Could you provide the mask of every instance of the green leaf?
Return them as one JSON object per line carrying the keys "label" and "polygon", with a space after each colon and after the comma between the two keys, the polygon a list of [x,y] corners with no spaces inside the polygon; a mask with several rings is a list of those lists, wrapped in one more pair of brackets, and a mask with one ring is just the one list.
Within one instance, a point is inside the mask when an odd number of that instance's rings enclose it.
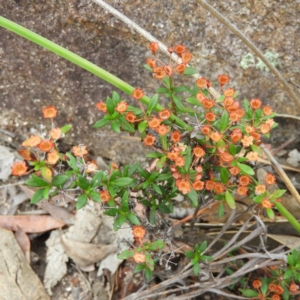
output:
{"label": "green leaf", "polygon": [[49,195],[50,187],[46,187],[45,189],[44,187],[43,198],[48,200],[49,199]]}
{"label": "green leaf", "polygon": [[143,67],[147,70],[151,72],[153,72],[153,71],[149,65],[148,64],[144,64]]}
{"label": "green leaf", "polygon": [[159,158],[163,156],[164,156],[164,154],[159,152],[149,152],[151,153],[147,153],[146,156],[148,158]]}
{"label": "green leaf", "polygon": [[273,210],[271,209],[273,208],[266,208],[266,211],[267,215],[270,219],[274,219],[275,215]]}
{"label": "green leaf", "polygon": [[83,176],[79,175],[78,177],[78,181],[77,183],[80,188],[84,190],[88,190],[89,186],[89,183]]}
{"label": "green leaf", "polygon": [[63,134],[67,134],[72,128],[72,125],[70,124],[66,124],[68,125],[65,125],[59,129],[61,130]]}
{"label": "green leaf", "polygon": [[121,124],[121,128],[122,128],[127,132],[135,133],[136,130],[134,129],[133,125],[126,121],[122,121]]}
{"label": "green leaf", "polygon": [[117,208],[111,208],[107,210],[103,213],[106,215],[114,217],[119,214],[120,210]]}
{"label": "green leaf", "polygon": [[191,67],[186,67],[183,73],[185,75],[193,75],[198,73],[199,72],[195,69]]}
{"label": "green leaf", "polygon": [[190,97],[189,97],[185,99],[186,101],[187,102],[193,105],[197,106],[201,106],[201,104],[198,99],[194,96]]}
{"label": "green leaf", "polygon": [[153,276],[153,272],[148,268],[145,268],[144,274],[145,276],[146,282],[150,282]]}
{"label": "green leaf", "polygon": [[224,206],[222,202],[221,201],[218,207],[218,217],[220,218],[224,216]]}
{"label": "green leaf", "polygon": [[100,171],[96,173],[92,179],[90,183],[90,186],[93,188],[100,186],[102,183],[103,172],[101,171]]}
{"label": "green leaf", "polygon": [[205,250],[207,247],[207,241],[206,240],[202,242],[199,248],[199,252],[202,254]]}
{"label": "green leaf", "polygon": [[107,125],[110,121],[111,120],[106,119],[102,119],[98,121],[93,125],[93,128],[101,128]]}
{"label": "green leaf", "polygon": [[79,170],[77,165],[77,161],[75,157],[71,154],[70,153],[66,153],[66,155],[69,159],[68,161],[67,159],[67,163],[73,170],[77,171]]}
{"label": "green leaf", "polygon": [[120,98],[119,94],[115,91],[113,91],[112,94],[112,98],[113,102],[115,105],[120,102],[121,99]]}
{"label": "green leaf", "polygon": [[133,250],[124,250],[123,252],[117,255],[117,258],[121,260],[127,259],[133,256],[136,252]]}
{"label": "green leaf", "polygon": [[256,298],[258,296],[258,292],[255,291],[251,289],[239,289],[239,290],[242,294],[245,297],[252,298]]}
{"label": "green leaf", "polygon": [[53,185],[51,186],[62,187],[63,187],[68,179],[69,177],[70,176],[62,175],[59,175],[55,176],[52,180],[51,184]]}
{"label": "green leaf", "polygon": [[138,131],[141,133],[145,131],[148,126],[148,124],[147,120],[145,120],[141,122],[138,124]]}
{"label": "green leaf", "polygon": [[192,161],[192,155],[191,148],[189,145],[186,149],[186,153],[184,157],[185,161],[184,159],[185,164],[184,167],[186,171],[188,171],[191,165]]}
{"label": "green leaf", "polygon": [[229,177],[230,173],[227,168],[223,168],[223,167],[221,168],[220,177],[223,184],[227,184]]}
{"label": "green leaf", "polygon": [[118,120],[114,120],[116,121],[112,122],[111,126],[111,130],[115,131],[117,133],[121,133],[120,126],[120,124]]}
{"label": "green leaf", "polygon": [[113,225],[114,231],[117,231],[126,221],[126,216],[124,215],[119,216],[116,220],[115,220]]}
{"label": "green leaf", "polygon": [[293,277],[293,271],[291,269],[287,269],[284,273],[284,278],[283,276],[284,280],[291,279],[289,278]]}
{"label": "green leaf", "polygon": [[224,101],[225,97],[225,95],[221,95],[216,101],[217,103],[222,102]]}
{"label": "green leaf", "polygon": [[163,81],[166,86],[170,89],[171,88],[171,84],[170,77],[167,76],[163,78]]}
{"label": "green leaf", "polygon": [[134,179],[127,177],[121,177],[123,178],[119,178],[110,183],[119,187],[124,187],[128,185],[129,185],[134,182]]}
{"label": "green leaf", "polygon": [[162,88],[158,88],[156,91],[156,93],[169,93],[170,91],[170,90],[164,87],[160,87]]}
{"label": "green leaf", "polygon": [[174,88],[173,92],[175,93],[178,92],[182,92],[189,91],[189,89],[185,86],[179,86],[175,88]]}
{"label": "green leaf", "polygon": [[162,213],[169,214],[170,212],[170,211],[169,207],[163,204],[159,204],[158,206],[158,210],[162,212]]}
{"label": "green leaf", "polygon": [[198,276],[198,275],[200,271],[200,265],[198,262],[194,264],[193,267],[193,271],[196,276]]}
{"label": "green leaf", "polygon": [[162,195],[162,191],[160,187],[161,186],[156,185],[158,184],[152,183],[151,185],[154,191],[159,194]]}
{"label": "green leaf", "polygon": [[227,111],[225,110],[224,110],[220,120],[220,129],[222,133],[227,129],[229,122],[229,116]]}
{"label": "green leaf", "polygon": [[180,98],[174,95],[172,95],[172,99],[176,106],[179,111],[184,111],[185,108],[182,103]]}
{"label": "green leaf", "polygon": [[77,198],[76,207],[77,211],[78,210],[85,206],[87,202],[88,198],[87,194],[83,194],[81,195]]}
{"label": "green leaf", "polygon": [[280,190],[277,190],[270,195],[269,194],[269,199],[272,200],[274,200],[279,198],[287,191],[283,189],[278,189]]}
{"label": "green leaf", "polygon": [[145,262],[149,269],[153,271],[154,269],[154,262],[150,254],[151,253],[145,253]]}
{"label": "green leaf", "polygon": [[101,202],[101,200],[99,192],[93,191],[92,190],[89,194],[92,200],[96,202]]}
{"label": "green leaf", "polygon": [[128,198],[128,192],[126,189],[121,199],[121,209],[123,212],[127,212],[129,211]]}
{"label": "green leaf", "polygon": [[194,207],[197,207],[198,203],[198,196],[197,192],[193,189],[191,189],[191,191],[187,194],[188,198],[192,201],[191,202]]}
{"label": "green leaf", "polygon": [[142,168],[140,167],[138,167],[138,171],[142,177],[145,177],[143,178],[148,179],[150,177],[150,173]]}
{"label": "green leaf", "polygon": [[238,163],[237,164],[237,165],[241,171],[242,174],[250,175],[250,176],[255,174],[254,170],[249,166],[244,164]]}
{"label": "green leaf", "polygon": [[172,176],[170,173],[163,173],[159,175],[156,179],[156,181],[165,181],[173,177]]}
{"label": "green leaf", "polygon": [[259,195],[253,198],[253,201],[256,203],[260,204],[262,201],[262,200],[265,196],[265,194],[261,195]]}
{"label": "green leaf", "polygon": [[259,156],[262,156],[262,149],[258,146],[254,144],[253,144],[249,147],[251,147],[252,151],[257,152]]}
{"label": "green leaf", "polygon": [[31,178],[25,181],[25,184],[32,187],[42,187],[49,186],[49,183],[33,174]]}
{"label": "green leaf", "polygon": [[194,258],[195,254],[194,251],[193,251],[187,250],[189,251],[185,251],[185,253],[184,253],[186,257],[191,259]]}
{"label": "green leaf", "polygon": [[127,216],[126,217],[128,221],[132,224],[136,225],[140,225],[141,224],[139,220],[135,214],[133,213],[129,213],[125,215]]}
{"label": "green leaf", "polygon": [[107,97],[106,101],[106,105],[108,113],[111,115],[115,112],[115,105],[113,101],[110,97]]}
{"label": "green leaf", "polygon": [[234,144],[230,144],[229,147],[229,153],[233,156],[235,156],[237,153],[237,149],[235,145]]}
{"label": "green leaf", "polygon": [[236,207],[235,201],[231,193],[227,190],[225,194],[225,200],[228,205],[231,209],[235,209]]}
{"label": "green leaf", "polygon": [[46,188],[42,188],[42,189],[37,190],[32,197],[30,202],[31,204],[35,204],[37,203],[43,199],[44,199],[44,192]]}
{"label": "green leaf", "polygon": [[154,94],[150,100],[149,105],[148,103],[147,115],[150,115],[151,114],[153,110],[156,106],[158,102],[158,94],[155,94],[155,96]]}
{"label": "green leaf", "polygon": [[134,270],[134,274],[135,274],[139,272],[140,272],[146,268],[146,264],[144,263],[137,265]]}

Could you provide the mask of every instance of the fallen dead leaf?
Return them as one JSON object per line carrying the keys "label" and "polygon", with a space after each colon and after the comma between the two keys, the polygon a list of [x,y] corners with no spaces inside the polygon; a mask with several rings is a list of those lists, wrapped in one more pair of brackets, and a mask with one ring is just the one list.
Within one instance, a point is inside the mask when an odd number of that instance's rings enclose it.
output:
{"label": "fallen dead leaf", "polygon": [[267,236],[278,242],[283,245],[291,249],[299,249],[300,245],[300,238],[295,236],[280,235],[274,234],[267,234]]}
{"label": "fallen dead leaf", "polygon": [[23,229],[19,227],[18,226],[18,230],[15,233],[15,238],[18,244],[23,252],[28,263],[30,264],[30,246],[31,246],[29,237],[27,235]]}
{"label": "fallen dead leaf", "polygon": [[0,216],[0,227],[10,230],[14,231],[18,231],[18,228],[22,228],[23,231],[27,233],[38,233],[48,231],[52,229],[55,229],[63,227],[66,224],[62,222],[55,219],[51,216],[47,215],[26,215],[22,216]]}

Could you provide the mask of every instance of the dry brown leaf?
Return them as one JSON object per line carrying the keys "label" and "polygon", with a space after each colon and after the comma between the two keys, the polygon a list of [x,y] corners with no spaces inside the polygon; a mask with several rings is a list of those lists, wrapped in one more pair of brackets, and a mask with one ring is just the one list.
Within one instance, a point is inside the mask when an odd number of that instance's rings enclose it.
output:
{"label": "dry brown leaf", "polygon": [[300,238],[295,236],[280,235],[274,234],[267,234],[267,236],[280,243],[281,244],[286,246],[291,249],[298,249],[300,246]]}
{"label": "dry brown leaf", "polygon": [[23,229],[19,227],[17,231],[15,233],[15,238],[18,244],[23,252],[28,263],[30,264],[30,240],[29,238]]}
{"label": "dry brown leaf", "polygon": [[63,227],[66,224],[62,222],[55,219],[51,216],[45,215],[26,215],[22,216],[0,216],[0,227],[2,227],[9,230],[16,231],[20,228],[27,233],[38,233],[48,231],[52,229],[55,229]]}
{"label": "dry brown leaf", "polygon": [[70,258],[75,262],[78,267],[86,267],[98,262],[105,258],[108,255],[117,251],[117,247],[110,245],[97,244],[85,243],[75,241],[66,238],[64,234],[61,234],[61,240],[63,247]]}

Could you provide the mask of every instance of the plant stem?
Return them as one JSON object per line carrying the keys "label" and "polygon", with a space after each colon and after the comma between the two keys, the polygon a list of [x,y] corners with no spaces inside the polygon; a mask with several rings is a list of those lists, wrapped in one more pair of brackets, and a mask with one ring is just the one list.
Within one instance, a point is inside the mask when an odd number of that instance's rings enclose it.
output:
{"label": "plant stem", "polygon": [[[31,41],[43,47],[68,60],[113,85],[119,89],[130,95],[132,95],[134,88],[130,85],[117,77],[94,64],[74,53],[37,34],[5,18],[0,16],[0,26],[1,26]],[[187,125],[184,121],[173,115],[169,118],[173,121],[179,126],[187,130],[192,130],[192,127]],[[145,96],[139,100],[148,106],[151,98]],[[164,108],[158,104],[155,108],[156,111],[160,111]]]}
{"label": "plant stem", "polygon": [[278,210],[281,214],[282,215],[286,218],[293,227],[300,233],[300,225],[299,223],[291,213],[279,202],[275,202],[275,205]]}

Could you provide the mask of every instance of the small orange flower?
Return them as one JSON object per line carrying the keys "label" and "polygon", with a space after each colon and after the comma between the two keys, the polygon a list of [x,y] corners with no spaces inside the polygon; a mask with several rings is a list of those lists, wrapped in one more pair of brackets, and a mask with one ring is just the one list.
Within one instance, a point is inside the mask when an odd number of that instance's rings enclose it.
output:
{"label": "small orange flower", "polygon": [[146,233],[146,231],[143,226],[139,226],[135,225],[134,227],[133,225],[132,232],[134,237],[136,238],[143,239]]}
{"label": "small orange flower", "polygon": [[23,161],[21,162],[16,162],[12,165],[11,170],[11,174],[15,176],[21,176],[25,174],[28,168],[26,165],[27,164]]}
{"label": "small orange flower", "polygon": [[250,105],[255,111],[256,109],[257,111],[258,107],[259,109],[262,103],[260,99],[256,98],[255,99],[251,99],[250,104]]}
{"label": "small orange flower", "polygon": [[227,88],[224,92],[225,97],[231,97],[235,94],[235,90],[232,88]]}
{"label": "small orange flower", "polygon": [[186,68],[186,64],[184,63],[182,63],[176,66],[176,70],[179,74],[183,74]]}
{"label": "small orange flower", "polygon": [[207,88],[208,82],[207,84],[207,79],[203,77],[196,80],[196,85],[201,89]]}
{"label": "small orange flower", "polygon": [[273,109],[269,106],[263,106],[263,111],[264,115],[271,115],[273,113]]}
{"label": "small orange flower", "polygon": [[224,192],[224,185],[221,183],[215,183],[214,190],[216,194],[220,194]]}
{"label": "small orange flower", "polygon": [[217,142],[221,140],[223,136],[221,133],[217,132],[213,132],[210,134],[210,138],[215,142]]}
{"label": "small orange flower", "polygon": [[135,262],[138,263],[144,263],[146,260],[146,255],[142,253],[137,252],[132,256]]}
{"label": "small orange flower", "polygon": [[142,98],[144,95],[143,91],[139,88],[135,88],[132,93],[132,96],[133,98],[138,100]]}
{"label": "small orange flower", "polygon": [[268,173],[265,178],[266,183],[270,185],[274,184],[276,180],[275,176],[270,173]]}
{"label": "small orange flower", "polygon": [[107,112],[107,108],[106,103],[105,103],[101,101],[101,102],[96,103],[95,105],[97,109],[101,111],[106,113]]}
{"label": "small orange flower", "polygon": [[256,130],[254,128],[250,126],[246,126],[245,129],[246,132],[249,133],[253,132]]}
{"label": "small orange flower", "polygon": [[132,111],[131,111],[127,113],[125,117],[126,119],[129,123],[133,123],[135,122],[137,117],[134,115]]}
{"label": "small orange flower", "polygon": [[186,47],[184,45],[180,44],[179,44],[174,47],[175,53],[176,51],[178,55],[179,55],[183,54],[186,50]]}
{"label": "small orange flower", "polygon": [[239,179],[239,184],[242,186],[248,186],[250,183],[251,179],[250,177],[246,175],[242,175]]}
{"label": "small orange flower", "polygon": [[56,117],[57,116],[57,112],[58,112],[54,106],[48,106],[42,109],[43,117],[46,118],[51,118],[51,119]]}
{"label": "small orange flower", "polygon": [[95,160],[91,160],[93,161],[88,162],[86,166],[86,173],[90,173],[95,172],[98,168],[98,166]]}
{"label": "small orange flower", "polygon": [[182,61],[185,63],[189,63],[192,58],[192,54],[190,52],[186,52],[182,54],[181,57]]}
{"label": "small orange flower", "polygon": [[236,115],[237,113],[239,117],[242,118],[245,114],[245,110],[241,108],[237,108],[235,111]]}
{"label": "small orange flower", "polygon": [[162,124],[163,125],[161,125],[158,127],[158,131],[159,135],[163,136],[167,134],[169,132],[170,128],[167,126]]}
{"label": "small orange flower", "polygon": [[239,168],[235,166],[235,167],[230,168],[229,171],[231,175],[236,176],[240,173],[240,169]]}
{"label": "small orange flower", "polygon": [[122,114],[127,110],[128,106],[128,104],[124,101],[120,101],[122,102],[119,102],[115,108],[116,111]]}
{"label": "small orange flower", "polygon": [[205,189],[209,191],[212,191],[213,190],[215,186],[215,182],[211,180],[207,180],[205,183]]}
{"label": "small orange flower", "polygon": [[179,167],[183,167],[185,163],[185,158],[182,156],[178,155],[175,160],[175,165]]}
{"label": "small orange flower", "polygon": [[167,155],[167,158],[171,160],[171,161],[175,161],[176,160],[178,156],[178,152],[171,151],[173,152],[169,152]]}
{"label": "small orange flower", "polygon": [[237,129],[233,129],[231,134],[230,135],[231,139],[233,143],[236,143],[241,140],[242,136],[242,133],[240,129],[236,128]]}
{"label": "small orange flower", "polygon": [[167,65],[163,67],[163,68],[165,72],[168,76],[172,76],[173,75],[173,71],[172,66]]}
{"label": "small orange flower", "polygon": [[240,118],[238,114],[235,112],[231,112],[229,116],[229,117],[232,123],[233,122],[238,122]]}
{"label": "small orange flower", "polygon": [[271,128],[274,124],[275,123],[273,119],[269,119],[265,121],[265,124],[268,124],[270,127]]}
{"label": "small orange flower", "polygon": [[25,140],[22,144],[22,146],[27,147],[34,147],[38,145],[42,140],[40,136],[31,136],[29,139]]}
{"label": "small orange flower", "polygon": [[53,142],[49,140],[42,140],[38,146],[39,149],[44,152],[50,152],[51,150],[54,146]]}
{"label": "small orange flower", "polygon": [[253,138],[255,141],[259,141],[261,137],[261,135],[256,132],[251,132],[250,134]]}
{"label": "small orange flower", "polygon": [[225,98],[223,104],[224,102],[225,107],[229,107],[229,106],[233,105],[234,101],[234,98],[233,97],[229,97],[229,96]]}
{"label": "small orange flower", "polygon": [[147,146],[151,146],[155,143],[156,137],[152,135],[149,135],[149,134],[145,136],[144,140],[143,140],[145,145]]}
{"label": "small orange flower", "polygon": [[238,186],[237,190],[237,194],[241,196],[246,196],[248,191],[248,187],[244,186]]}
{"label": "small orange flower", "polygon": [[88,153],[87,149],[86,151],[86,146],[81,145],[79,146],[74,146],[72,149],[74,155],[77,156],[81,157],[82,156]]}
{"label": "small orange flower", "polygon": [[211,122],[215,120],[216,119],[216,115],[212,112],[208,112],[207,114],[206,112],[205,119],[209,122]]}
{"label": "small orange flower", "polygon": [[60,128],[55,128],[51,129],[49,133],[51,138],[55,140],[57,140],[61,138],[62,134],[62,132]]}
{"label": "small orange flower", "polygon": [[100,198],[101,198],[103,202],[108,202],[111,198],[111,197],[108,190],[103,190],[105,191],[100,191],[99,194],[100,194]]}
{"label": "small orange flower", "polygon": [[255,194],[259,195],[263,194],[266,190],[266,186],[264,184],[260,184],[256,186],[255,189]]}
{"label": "small orange flower", "polygon": [[32,160],[31,153],[29,150],[25,149],[21,149],[19,150],[18,151],[18,152],[25,160],[30,161]]}
{"label": "small orange flower", "polygon": [[218,77],[218,81],[221,87],[228,83],[230,80],[229,76],[227,75],[221,74],[223,75],[219,75]]}
{"label": "small orange flower", "polygon": [[220,159],[222,163],[228,163],[232,162],[234,158],[233,157],[230,153],[226,152],[222,152],[224,153],[220,153]]}
{"label": "small orange flower", "polygon": [[270,202],[271,201],[267,198],[264,198],[261,203],[261,205],[265,208],[272,208],[274,204]]}
{"label": "small orange flower", "polygon": [[155,117],[150,121],[148,121],[148,126],[151,128],[155,128],[159,126],[162,121],[162,120]]}
{"label": "small orange flower", "polygon": [[201,130],[204,135],[209,135],[211,131],[211,129],[209,125],[205,125],[201,127]]}
{"label": "small orange flower", "polygon": [[204,188],[204,182],[199,180],[196,180],[193,184],[192,186],[196,191],[203,190]]}
{"label": "small orange flower", "polygon": [[[276,285],[275,292],[276,293],[279,295],[282,295],[284,292],[284,288],[282,286],[278,285]],[[280,297],[279,298],[280,300]]]}
{"label": "small orange flower", "polygon": [[273,296],[272,294],[271,300],[281,300],[281,298],[279,294],[274,294]]}
{"label": "small orange flower", "polygon": [[230,112],[236,112],[239,107],[239,103],[238,101],[234,101],[232,105],[226,107],[227,111]]}
{"label": "small orange flower", "polygon": [[246,156],[249,161],[256,161],[258,158],[258,153],[256,152],[249,152]]}
{"label": "small orange flower", "polygon": [[49,164],[52,164],[53,165],[57,163],[60,157],[59,156],[58,152],[55,150],[53,150],[53,151],[47,154],[47,161],[45,161]]}
{"label": "small orange flower", "polygon": [[202,103],[205,108],[208,109],[212,108],[215,104],[214,101],[208,99],[204,99]]}
{"label": "small orange flower", "polygon": [[197,100],[201,103],[203,103],[203,101],[207,99],[205,95],[202,93],[200,92],[196,94],[196,96]]}
{"label": "small orange flower", "polygon": [[191,186],[188,180],[182,179],[178,179],[180,180],[176,180],[176,186],[180,192],[182,192],[184,194],[188,194],[190,192],[191,188]]}
{"label": "small orange flower", "polygon": [[193,155],[194,153],[195,157],[200,158],[204,156],[205,155],[205,151],[202,147],[198,146],[197,146],[193,148]]}
{"label": "small orange flower", "polygon": [[265,123],[264,123],[260,125],[260,131],[264,134],[265,134],[269,133],[270,129],[270,125]]}
{"label": "small orange flower", "polygon": [[157,42],[151,42],[149,46],[149,48],[152,52],[153,55],[155,55],[159,48],[159,43]]}
{"label": "small orange flower", "polygon": [[269,283],[268,290],[271,292],[275,292],[276,288],[277,285],[273,283],[271,283],[270,285]]}
{"label": "small orange flower", "polygon": [[299,287],[298,285],[297,285],[293,282],[291,282],[289,287],[289,291],[292,293],[296,293],[298,291]]}
{"label": "small orange flower", "polygon": [[154,74],[153,77],[157,79],[163,79],[166,75],[166,73],[162,67],[158,67],[158,68],[153,69]]}
{"label": "small orange flower", "polygon": [[173,141],[175,143],[180,142],[181,138],[181,134],[180,131],[177,130],[177,131],[172,132],[171,135],[171,141]]}
{"label": "small orange flower", "polygon": [[258,289],[262,286],[262,282],[259,280],[254,280],[252,284],[253,288]]}
{"label": "small orange flower", "polygon": [[171,114],[171,112],[167,109],[165,109],[163,110],[159,112],[158,111],[159,116],[162,120],[166,120],[170,118]]}
{"label": "small orange flower", "polygon": [[243,140],[242,138],[241,141],[244,147],[248,147],[253,144],[253,137],[251,136],[244,136]]}
{"label": "small orange flower", "polygon": [[147,58],[146,63],[152,70],[156,65],[156,60],[155,60],[151,58]]}

